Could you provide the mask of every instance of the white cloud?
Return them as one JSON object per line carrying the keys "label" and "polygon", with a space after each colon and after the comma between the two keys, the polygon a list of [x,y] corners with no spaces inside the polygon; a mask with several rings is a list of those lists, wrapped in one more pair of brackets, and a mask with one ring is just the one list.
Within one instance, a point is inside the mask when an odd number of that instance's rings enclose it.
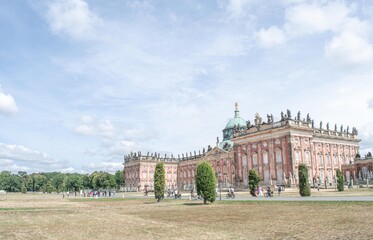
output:
{"label": "white cloud", "polygon": [[8,144],[0,143],[0,167],[13,172],[22,171],[34,172],[51,171],[58,171],[62,169],[66,168],[65,163],[58,160],[54,158],[43,152],[31,149],[21,145],[12,145]]}
{"label": "white cloud", "polygon": [[244,55],[247,51],[249,47],[248,41],[247,37],[241,36],[233,36],[228,33],[224,33],[224,35],[219,36],[212,42],[211,43],[208,47],[204,53],[205,55],[212,56],[237,56]]}
{"label": "white cloud", "polygon": [[75,132],[82,135],[93,135],[94,133],[94,129],[93,127],[88,125],[82,124],[83,125],[79,125],[75,128]]}
{"label": "white cloud", "polygon": [[112,141],[107,147],[107,153],[105,153],[109,156],[115,155],[118,156],[123,156],[124,154],[125,153],[131,151],[136,150],[137,144],[136,146],[135,142],[124,140],[120,140],[122,141]]}
{"label": "white cloud", "polygon": [[88,3],[84,0],[56,0],[49,3],[48,6],[47,19],[51,29],[54,33],[59,34],[66,35],[74,39],[80,40],[84,40],[91,39],[95,34],[95,27],[100,24],[100,20],[90,9]]}
{"label": "white cloud", "polygon": [[10,114],[14,114],[18,112],[18,108],[14,99],[12,95],[4,93],[0,87],[0,113],[9,115]]}
{"label": "white cloud", "polygon": [[110,120],[106,119],[105,119],[101,121],[97,124],[98,130],[101,136],[108,138],[113,138],[115,136],[116,132],[116,130],[114,126]]}
{"label": "white cloud", "polygon": [[337,31],[347,16],[351,13],[352,9],[347,6],[341,2],[329,2],[326,4],[315,4],[317,3],[309,4],[301,4],[290,7],[286,10],[285,20],[286,20],[285,28],[291,36],[292,35],[307,34],[320,33],[326,31]]}
{"label": "white cloud", "polygon": [[369,108],[373,109],[373,98],[371,98],[368,102],[368,108]]}
{"label": "white cloud", "polygon": [[84,166],[86,168],[91,170],[92,171],[96,171],[94,170],[101,171],[105,171],[114,173],[115,172],[118,170],[122,170],[123,168],[123,163],[121,162],[110,162],[102,161],[104,162],[96,163],[90,163]]}
{"label": "white cloud", "polygon": [[65,173],[75,173],[78,171],[72,167],[68,167],[66,168],[62,168],[60,171],[60,172]]}
{"label": "white cloud", "polygon": [[351,64],[363,64],[371,62],[373,55],[373,46],[364,38],[356,34],[349,32],[344,32],[339,35],[335,36],[332,40],[327,42],[325,46],[325,52],[326,56],[335,60],[339,62]]}
{"label": "white cloud", "polygon": [[256,36],[259,43],[262,47],[271,47],[277,45],[283,44],[286,40],[285,34],[284,34],[283,30],[277,27],[277,26],[273,26],[267,29],[262,29],[257,32]]}
{"label": "white cloud", "polygon": [[359,129],[359,137],[363,140],[360,145],[361,145],[361,149],[360,152],[362,156],[366,154],[368,151],[373,152],[373,122],[369,122]]}
{"label": "white cloud", "polygon": [[59,162],[55,159],[49,156],[45,153],[39,151],[33,150],[21,145],[10,145],[2,143],[0,143],[0,159],[7,159],[24,162],[31,162],[43,164],[54,164]]}
{"label": "white cloud", "polygon": [[94,120],[94,118],[92,116],[88,115],[82,115],[80,119],[82,123],[87,124],[91,124]]}
{"label": "white cloud", "polygon": [[256,33],[258,44],[264,47],[270,47],[284,43],[287,39],[295,39],[305,35],[310,35],[326,33],[332,33],[331,39],[326,41],[324,47],[324,52],[325,56],[339,63],[346,64],[365,64],[370,63],[373,57],[373,46],[369,41],[369,37],[372,31],[369,23],[356,17],[356,6],[353,4],[348,5],[342,1],[316,1],[312,3],[306,3],[292,4],[287,7],[284,18],[285,22],[282,28],[275,26],[265,29],[263,28]]}
{"label": "white cloud", "polygon": [[228,11],[231,15],[235,16],[239,16],[243,13],[245,9],[253,0],[229,0],[227,5],[226,7]]}

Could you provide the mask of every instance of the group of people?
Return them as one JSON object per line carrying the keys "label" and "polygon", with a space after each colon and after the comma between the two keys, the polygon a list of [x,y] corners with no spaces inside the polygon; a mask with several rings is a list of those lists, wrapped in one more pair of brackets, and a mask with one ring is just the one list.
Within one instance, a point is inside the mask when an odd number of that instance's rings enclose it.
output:
{"label": "group of people", "polygon": [[168,188],[166,192],[167,193],[167,197],[172,198],[176,198],[174,199],[179,198],[181,197],[181,192],[177,190],[179,189],[170,189]]}
{"label": "group of people", "polygon": [[[264,193],[264,189],[260,186],[259,187],[255,189],[255,196],[268,197],[272,197],[273,195],[273,190],[269,187],[271,186],[267,186]],[[278,189],[278,195],[280,196],[282,191],[284,190],[284,187],[280,185],[279,184],[277,191]]]}
{"label": "group of people", "polygon": [[[115,196],[115,190],[101,190],[103,191],[88,190],[86,191],[80,190],[80,192],[79,196],[82,197],[108,197]],[[63,198],[68,197],[70,197],[71,194],[74,194],[75,197],[77,197],[77,192],[71,193],[68,191],[62,193]]]}

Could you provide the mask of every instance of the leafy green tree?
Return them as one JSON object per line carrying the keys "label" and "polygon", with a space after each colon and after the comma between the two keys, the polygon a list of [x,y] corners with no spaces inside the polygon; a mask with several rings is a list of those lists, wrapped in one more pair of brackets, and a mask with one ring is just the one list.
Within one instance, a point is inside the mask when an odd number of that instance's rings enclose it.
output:
{"label": "leafy green tree", "polygon": [[261,179],[260,178],[255,169],[251,169],[250,171],[249,169],[249,185],[250,193],[252,196],[256,196],[255,190],[258,189],[259,183]]}
{"label": "leafy green tree", "polygon": [[300,164],[298,168],[299,184],[299,192],[301,196],[310,196],[311,194],[311,190],[310,185],[308,179],[309,179],[308,174],[308,166],[304,164]]}
{"label": "leafy green tree", "polygon": [[124,171],[120,170],[118,170],[115,174],[116,185],[118,189],[123,186],[124,182]]}
{"label": "leafy green tree", "polygon": [[2,171],[0,174],[0,189],[4,190],[8,192],[17,192],[21,190],[22,182],[22,178],[17,175],[11,174],[11,172],[7,171]]}
{"label": "leafy green tree", "polygon": [[116,185],[116,183],[114,175],[111,174],[106,172],[95,172],[92,180],[93,186],[96,189],[103,189],[114,188]]}
{"label": "leafy green tree", "polygon": [[157,202],[159,202],[164,198],[165,184],[165,175],[164,164],[160,162],[159,161],[156,165],[155,169],[154,178],[154,189],[155,197],[157,200]]}
{"label": "leafy green tree", "polygon": [[88,174],[83,174],[82,176],[81,174],[81,179],[83,186],[84,189],[91,189],[94,187],[91,184],[91,182]]}
{"label": "leafy green tree", "polygon": [[45,185],[44,190],[44,192],[50,193],[54,191],[55,191],[55,189],[51,181],[49,179]]}
{"label": "leafy green tree", "polygon": [[211,203],[215,201],[216,195],[216,179],[213,168],[210,163],[206,162],[200,162],[197,167],[195,179],[197,191],[197,194],[201,196],[204,200],[204,204],[206,204],[208,200]]}
{"label": "leafy green tree", "polygon": [[56,189],[57,193],[58,193],[64,188],[65,178],[65,174],[59,173],[55,175],[51,180],[51,182],[54,188]]}
{"label": "leafy green tree", "polygon": [[342,173],[338,168],[336,171],[337,181],[337,185],[338,191],[344,191],[344,178]]}
{"label": "leafy green tree", "polygon": [[67,190],[72,191],[77,191],[82,188],[83,185],[81,177],[80,178],[79,174],[67,174],[65,180],[65,185]]}
{"label": "leafy green tree", "polygon": [[47,177],[42,174],[35,174],[33,180],[34,178],[34,190],[37,191],[45,191],[47,182],[48,181]]}

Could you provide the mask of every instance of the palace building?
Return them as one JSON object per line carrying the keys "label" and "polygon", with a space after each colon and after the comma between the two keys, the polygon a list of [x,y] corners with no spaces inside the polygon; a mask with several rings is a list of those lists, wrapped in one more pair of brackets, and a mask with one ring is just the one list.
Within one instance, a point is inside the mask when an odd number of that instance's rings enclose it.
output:
{"label": "palace building", "polygon": [[124,156],[125,186],[127,191],[141,191],[146,185],[151,191],[154,186],[153,179],[156,163],[161,160],[164,164],[166,175],[166,188],[175,189],[190,189],[195,187],[194,178],[197,164],[202,161],[207,161],[211,163],[215,171],[218,181],[224,187],[233,186],[241,188],[248,188],[248,171],[255,168],[261,178],[261,185],[273,185],[298,186],[298,165],[303,163],[309,166],[310,183],[316,180],[323,184],[333,184],[337,169],[341,169],[342,164],[352,164],[359,151],[359,141],[356,128],[349,129],[342,126],[338,129],[336,124],[332,130],[327,122],[324,128],[321,121],[319,127],[315,127],[314,122],[309,115],[302,119],[299,111],[294,118],[288,109],[285,115],[282,111],[278,121],[274,121],[273,115],[267,115],[267,121],[263,121],[257,112],[252,123],[241,118],[239,114],[238,104],[236,102],[234,116],[223,129],[223,141],[220,142],[218,137],[215,148],[210,146],[201,150],[178,155],[162,156],[158,153],[146,154],[139,152],[129,154]]}

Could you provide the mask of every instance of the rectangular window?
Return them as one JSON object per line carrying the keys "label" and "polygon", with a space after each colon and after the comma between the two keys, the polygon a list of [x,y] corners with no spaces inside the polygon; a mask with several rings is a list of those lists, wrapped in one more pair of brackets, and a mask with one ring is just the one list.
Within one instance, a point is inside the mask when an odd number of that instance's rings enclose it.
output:
{"label": "rectangular window", "polygon": [[268,153],[267,152],[263,152],[263,161],[264,165],[267,165],[268,163]]}
{"label": "rectangular window", "polygon": [[299,164],[300,160],[300,154],[298,150],[297,152],[296,150],[295,155],[296,164]]}
{"label": "rectangular window", "polygon": [[305,152],[306,162],[309,166],[310,164],[310,156],[308,151]]}

